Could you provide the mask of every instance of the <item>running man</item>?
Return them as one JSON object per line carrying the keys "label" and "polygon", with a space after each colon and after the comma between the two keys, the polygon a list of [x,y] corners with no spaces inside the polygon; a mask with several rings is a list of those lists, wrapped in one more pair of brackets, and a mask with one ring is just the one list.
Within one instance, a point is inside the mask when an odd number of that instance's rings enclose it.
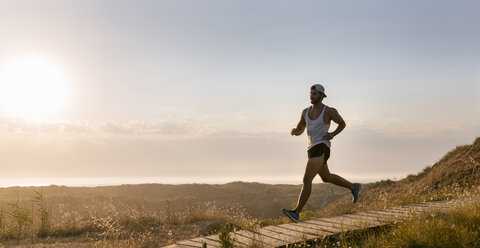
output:
{"label": "running man", "polygon": [[[346,127],[346,123],[335,108],[329,107],[322,103],[323,99],[326,97],[324,87],[319,84],[315,84],[310,89],[310,98],[312,106],[305,109],[302,112],[300,120],[296,128],[291,129],[291,135],[300,136],[307,128],[308,142],[308,159],[303,180],[303,184],[295,210],[282,209],[282,212],[294,222],[298,222],[300,213],[305,205],[310,196],[314,177],[318,174],[324,182],[328,182],[351,190],[353,197],[353,203],[357,203],[359,190],[361,185],[358,182],[353,184],[345,179],[335,174],[331,174],[328,168],[327,161],[330,155],[331,140],[337,135]],[[330,125],[332,121],[339,125],[332,133],[328,132]]]}

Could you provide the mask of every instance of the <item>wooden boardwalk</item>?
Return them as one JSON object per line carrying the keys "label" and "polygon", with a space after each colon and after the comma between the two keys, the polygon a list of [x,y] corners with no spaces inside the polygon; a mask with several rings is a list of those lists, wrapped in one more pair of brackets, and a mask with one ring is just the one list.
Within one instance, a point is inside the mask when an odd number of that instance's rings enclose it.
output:
{"label": "wooden boardwalk", "polygon": [[[338,234],[343,232],[364,229],[393,224],[411,217],[417,214],[439,212],[447,212],[452,210],[459,206],[467,205],[479,200],[480,196],[470,196],[449,200],[419,203],[389,208],[388,209],[349,214],[338,216],[305,221],[297,223],[284,224],[276,226],[270,226],[247,231],[248,230],[242,230],[229,233],[236,240],[235,244],[240,247],[247,247],[256,244],[257,247],[282,247],[301,242]],[[172,248],[189,248],[202,247],[202,244],[206,243],[207,247],[220,247],[218,240],[218,234],[205,237],[201,237],[183,241],[165,247]]]}

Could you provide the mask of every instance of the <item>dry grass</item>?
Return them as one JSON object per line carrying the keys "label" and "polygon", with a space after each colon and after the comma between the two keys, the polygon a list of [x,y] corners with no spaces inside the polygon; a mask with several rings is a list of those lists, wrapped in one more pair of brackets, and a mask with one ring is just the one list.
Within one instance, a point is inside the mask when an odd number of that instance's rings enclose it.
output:
{"label": "dry grass", "polygon": [[13,246],[20,245],[42,243],[53,243],[69,238],[81,243],[90,247],[157,247],[173,243],[177,241],[204,235],[216,234],[224,224],[228,224],[236,228],[249,228],[256,220],[246,214],[245,210],[238,206],[232,206],[218,207],[214,204],[196,204],[187,209],[177,212],[169,202],[163,207],[164,211],[153,210],[140,205],[136,208],[118,206],[111,198],[103,201],[92,200],[76,207],[71,205],[67,207],[63,205],[51,206],[43,199],[43,195],[38,192],[32,192],[33,197],[30,201],[17,201],[3,207],[0,212],[0,242]]}

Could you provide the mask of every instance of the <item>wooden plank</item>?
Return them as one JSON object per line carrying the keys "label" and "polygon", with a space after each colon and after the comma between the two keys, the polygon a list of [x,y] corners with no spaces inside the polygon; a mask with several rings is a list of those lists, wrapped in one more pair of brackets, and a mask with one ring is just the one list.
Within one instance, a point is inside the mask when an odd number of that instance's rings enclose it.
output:
{"label": "wooden plank", "polygon": [[269,245],[278,246],[284,245],[285,243],[283,239],[279,237],[278,236],[276,233],[273,233],[267,230],[262,231],[261,228],[256,229],[249,231],[256,234],[257,234],[259,238],[260,239],[264,242],[268,243]]}
{"label": "wooden plank", "polygon": [[256,233],[250,231],[242,230],[240,231],[233,232],[233,237],[236,239],[242,239],[241,243],[245,244],[248,246],[253,246],[258,245],[262,247],[276,247],[270,243],[275,242],[275,240],[268,237],[263,236],[257,233]]}
{"label": "wooden plank", "polygon": [[353,214],[346,214],[348,215],[343,215],[344,217],[354,219],[352,220],[357,221],[364,224],[364,226],[370,227],[382,225],[385,223],[381,221],[379,221],[371,217],[359,215]]}
{"label": "wooden plank", "polygon": [[281,233],[285,239],[291,240],[290,244],[291,243],[294,243],[299,242],[306,239],[313,239],[317,237],[314,235],[309,234],[305,233],[299,231],[286,228],[284,228],[277,226],[270,226],[268,227],[264,227],[263,229],[276,232]]}
{"label": "wooden plank", "polygon": [[435,211],[433,208],[416,206],[409,205],[407,206],[398,207],[394,208],[390,208],[393,210],[406,212],[410,214],[418,214],[429,213]]}
{"label": "wooden plank", "polygon": [[388,221],[392,223],[395,223],[404,219],[404,217],[396,215],[395,213],[391,213],[380,211],[368,211],[370,212],[360,213],[363,215],[378,216],[383,217],[385,221]]}
{"label": "wooden plank", "polygon": [[355,230],[362,227],[359,225],[361,224],[353,222],[351,219],[343,217],[344,216],[334,216],[336,217],[325,218],[321,220],[323,221],[330,222],[342,226],[340,227],[345,227],[349,230],[351,229]]}
{"label": "wooden plank", "polygon": [[301,236],[298,236],[307,239],[313,239],[317,237],[318,236],[314,233],[310,233],[310,232],[307,228],[290,224],[284,224],[276,226],[285,230],[293,231],[301,233]]}
{"label": "wooden plank", "polygon": [[[235,232],[231,232],[230,234],[229,232],[229,236],[232,240],[233,239],[235,246],[241,246],[241,247],[249,245],[250,239],[245,238],[241,236],[239,237],[238,237],[233,233]],[[220,241],[219,242],[220,244]]]}
{"label": "wooden plank", "polygon": [[295,227],[301,229],[303,229],[303,233],[307,233],[316,237],[320,237],[324,235],[324,231],[320,230],[316,228],[311,225],[308,225],[303,222],[298,222],[300,223],[293,223],[289,224],[290,226]]}
{"label": "wooden plank", "polygon": [[292,238],[298,239],[297,238],[302,236],[303,234],[303,233],[299,231],[282,228],[281,228],[277,226],[266,226],[268,227],[263,227],[262,229],[278,233],[278,234],[283,236],[284,237],[289,239]]}
{"label": "wooden plank", "polygon": [[395,212],[383,210],[381,211],[369,211],[369,213],[379,214],[392,217],[394,220],[395,221],[403,220],[411,216],[411,215],[404,213]]}
{"label": "wooden plank", "polygon": [[375,220],[374,219],[363,216],[348,214],[346,215],[342,215],[345,219],[349,219],[352,223],[356,223],[357,224],[361,227],[363,228],[367,228],[380,225],[384,225],[382,223]]}
{"label": "wooden plank", "polygon": [[361,214],[366,214],[378,216],[384,216],[382,217],[388,218],[392,220],[396,219],[397,218],[394,213],[381,211],[374,210],[370,210],[372,211],[364,212]]}
{"label": "wooden plank", "polygon": [[319,220],[310,220],[303,223],[316,226],[314,227],[322,231],[332,234],[336,234],[345,231],[345,229],[343,229],[331,223],[318,221]]}
{"label": "wooden plank", "polygon": [[280,241],[275,243],[279,243],[275,245],[277,246],[280,246],[289,244],[296,241],[297,239],[294,237],[289,235],[283,234],[280,232],[275,231],[270,229],[264,228],[260,228],[256,230],[254,230],[258,233],[263,234],[261,235],[272,237]]}
{"label": "wooden plank", "polygon": [[385,212],[389,212],[394,215],[397,221],[411,219],[413,217],[413,213],[411,212],[406,211],[402,211],[391,209],[386,209]]}
{"label": "wooden plank", "polygon": [[392,220],[395,219],[389,216],[377,214],[369,213],[365,212],[362,212],[358,213],[354,213],[357,215],[369,217],[375,219],[380,222],[382,222],[386,224],[389,224],[394,221]]}
{"label": "wooden plank", "polygon": [[[241,246],[249,246],[255,241],[248,237],[250,236],[245,236],[245,233],[240,234],[240,231],[235,231],[237,232],[232,232],[228,235],[233,239],[234,239],[235,243],[238,243],[240,247]],[[247,233],[249,232],[245,231],[243,232],[247,232]]]}
{"label": "wooden plank", "polygon": [[386,212],[394,214],[395,216],[406,217],[411,217],[411,213],[410,213],[407,211],[403,211],[392,208],[390,208],[388,209],[382,210],[382,212]]}
{"label": "wooden plank", "polygon": [[300,222],[293,225],[295,225],[307,228],[310,232],[310,233],[319,237],[327,236],[332,234],[335,233],[332,229],[325,228],[317,224],[305,222]]}
{"label": "wooden plank", "polygon": [[309,223],[313,223],[316,224],[320,226],[319,228],[324,228],[328,231],[329,230],[334,233],[338,233],[343,232],[348,230],[348,228],[335,222],[330,221],[330,220],[321,219],[319,220],[310,220],[305,222]]}

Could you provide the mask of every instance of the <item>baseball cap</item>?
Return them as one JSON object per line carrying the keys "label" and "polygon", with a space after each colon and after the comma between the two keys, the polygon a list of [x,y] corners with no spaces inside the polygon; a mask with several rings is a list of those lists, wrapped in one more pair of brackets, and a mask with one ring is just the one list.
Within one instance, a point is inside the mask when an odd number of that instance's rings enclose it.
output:
{"label": "baseball cap", "polygon": [[324,94],[325,97],[327,97],[325,93],[325,89],[322,85],[318,84],[315,84],[311,86],[310,90],[316,90]]}

